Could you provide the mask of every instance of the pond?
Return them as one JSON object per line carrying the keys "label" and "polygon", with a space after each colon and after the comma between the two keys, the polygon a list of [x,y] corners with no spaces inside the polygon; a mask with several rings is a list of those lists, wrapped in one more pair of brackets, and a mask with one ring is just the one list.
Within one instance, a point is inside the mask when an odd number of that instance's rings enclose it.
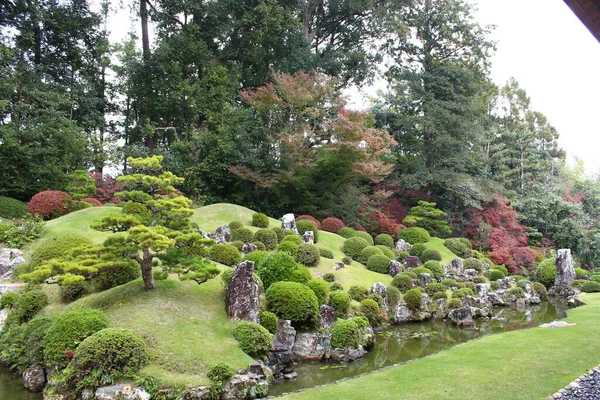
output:
{"label": "pond", "polygon": [[446,321],[440,321],[404,324],[390,327],[376,334],[376,342],[374,350],[368,353],[364,358],[349,364],[341,365],[318,362],[306,362],[298,363],[296,370],[298,377],[294,380],[278,382],[269,389],[269,396],[275,396],[293,391],[330,383],[338,380],[381,369],[385,367],[405,362],[439,352],[465,342],[488,335],[503,332],[534,327],[558,319],[566,317],[566,304],[559,302],[545,302],[540,305],[521,310],[510,308],[494,308],[493,313],[493,318],[486,320],[476,320],[476,325],[474,329],[459,328]]}
{"label": "pond", "polygon": [[5,400],[41,400],[43,396],[39,393],[32,393],[27,391],[23,386],[20,376],[12,374],[7,368],[0,367],[0,399]]}

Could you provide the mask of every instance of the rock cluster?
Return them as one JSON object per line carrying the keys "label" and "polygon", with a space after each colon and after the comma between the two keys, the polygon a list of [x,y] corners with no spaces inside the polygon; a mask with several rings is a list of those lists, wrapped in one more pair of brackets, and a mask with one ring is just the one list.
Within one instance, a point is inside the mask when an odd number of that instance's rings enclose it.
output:
{"label": "rock cluster", "polygon": [[215,232],[214,237],[216,244],[222,244],[231,242],[231,233],[230,228],[226,225],[222,225],[217,228]]}
{"label": "rock cluster", "polygon": [[600,366],[599,366],[589,371],[589,373],[582,376],[577,379],[570,384],[553,395],[548,397],[546,400],[589,400],[600,399]]}

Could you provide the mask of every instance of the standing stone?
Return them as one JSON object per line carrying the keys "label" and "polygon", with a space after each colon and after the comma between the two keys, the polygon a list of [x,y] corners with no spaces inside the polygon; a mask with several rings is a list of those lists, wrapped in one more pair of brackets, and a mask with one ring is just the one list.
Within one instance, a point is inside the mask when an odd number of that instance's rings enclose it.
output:
{"label": "standing stone", "polygon": [[252,252],[257,250],[258,248],[255,244],[251,243],[245,243],[242,247],[241,251],[242,251],[243,254],[248,254]]}
{"label": "standing stone", "polygon": [[451,265],[450,267],[457,272],[457,274],[461,275],[463,274],[464,266],[462,259],[458,258],[451,260]]}
{"label": "standing stone", "polygon": [[222,225],[217,228],[215,232],[215,240],[216,244],[222,244],[231,242],[231,233],[230,228],[226,225]]}
{"label": "standing stone", "polygon": [[388,272],[390,276],[394,277],[402,272],[402,264],[399,262],[395,260],[391,260],[389,263],[388,268]]}
{"label": "standing stone", "polygon": [[370,292],[378,295],[382,297],[383,301],[383,306],[382,308],[387,311],[389,307],[387,292],[386,286],[383,283],[379,282],[373,284],[370,289]]}
{"label": "standing stone", "polygon": [[411,248],[412,250],[412,245],[404,240],[403,239],[399,239],[396,243],[395,247],[396,251],[400,253],[403,252],[410,252]]}
{"label": "standing stone", "polygon": [[291,373],[295,370],[296,366],[295,360],[292,351],[295,342],[296,330],[291,325],[290,320],[284,320],[280,319],[278,322],[278,329],[273,338],[274,344],[274,349],[269,353],[268,360],[269,367],[277,378],[281,378],[283,374],[287,374]]}
{"label": "standing stone", "polygon": [[282,218],[282,229],[287,230],[285,229],[294,231],[296,235],[299,235],[296,225],[295,217],[293,213],[288,213],[290,214],[285,214]]}
{"label": "standing stone", "polygon": [[574,270],[573,262],[570,249],[559,249],[557,253],[556,262],[556,276],[554,284],[556,286],[566,286],[570,287],[576,278],[576,274]]}
{"label": "standing stone", "polygon": [[240,320],[247,320],[258,323],[260,311],[259,306],[259,282],[253,278],[254,270],[254,261],[244,261],[235,267],[231,282],[228,287],[226,299],[227,309],[228,316],[232,322],[236,322]]}
{"label": "standing stone", "polygon": [[415,256],[409,256],[404,258],[402,262],[407,270],[409,271],[415,268],[419,267],[419,257]]}
{"label": "standing stone", "polygon": [[337,319],[337,315],[336,310],[332,307],[323,303],[320,307],[320,326],[322,329],[329,330],[334,323],[335,323]]}
{"label": "standing stone", "polygon": [[474,269],[466,269],[463,274],[463,276],[464,280],[468,282],[472,282],[475,277],[479,275],[478,271]]}
{"label": "standing stone", "polygon": [[313,244],[314,244],[314,232],[312,231],[307,231],[303,234],[302,238],[304,243]]}
{"label": "standing stone", "polygon": [[278,327],[277,331],[274,336],[274,349],[292,349],[294,345],[296,334],[296,330],[292,326],[290,320],[279,319],[278,323]]}

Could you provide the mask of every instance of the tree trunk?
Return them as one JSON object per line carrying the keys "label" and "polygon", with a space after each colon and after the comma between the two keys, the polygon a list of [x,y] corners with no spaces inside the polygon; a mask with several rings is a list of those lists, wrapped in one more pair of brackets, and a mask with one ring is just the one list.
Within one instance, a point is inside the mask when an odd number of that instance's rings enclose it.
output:
{"label": "tree trunk", "polygon": [[153,290],[155,287],[153,280],[152,265],[153,256],[149,250],[145,249],[143,253],[143,257],[141,261],[141,271],[144,284],[146,290]]}

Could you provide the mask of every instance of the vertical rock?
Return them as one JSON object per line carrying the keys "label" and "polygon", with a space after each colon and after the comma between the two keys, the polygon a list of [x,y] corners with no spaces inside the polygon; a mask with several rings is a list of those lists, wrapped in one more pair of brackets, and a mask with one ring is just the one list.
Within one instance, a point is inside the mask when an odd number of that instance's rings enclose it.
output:
{"label": "vertical rock", "polygon": [[20,250],[16,249],[4,248],[0,248],[0,282],[8,280],[12,277],[13,271],[16,266],[21,264],[25,262],[23,254]]}
{"label": "vertical rock", "polygon": [[222,225],[217,228],[215,232],[215,240],[216,244],[222,244],[231,242],[231,233],[230,228],[226,225]]}
{"label": "vertical rock", "polygon": [[382,308],[387,312],[387,311],[389,307],[388,299],[386,286],[383,283],[379,282],[373,284],[370,289],[370,292],[378,295],[382,297],[384,303]]}
{"label": "vertical rock", "polygon": [[329,330],[334,323],[335,323],[337,319],[337,315],[336,310],[332,307],[323,303],[320,307],[320,326],[322,329]]}
{"label": "vertical rock", "polygon": [[458,258],[451,260],[451,269],[455,270],[459,276],[463,274],[464,266],[462,259]]}
{"label": "vertical rock", "polygon": [[389,263],[388,268],[388,274],[393,277],[394,277],[402,272],[402,264],[399,262],[395,260],[391,260]]}
{"label": "vertical rock", "polygon": [[228,287],[226,299],[227,309],[228,316],[232,322],[236,322],[240,320],[247,320],[258,323],[260,311],[259,308],[259,286],[258,281],[254,279],[254,261],[244,261],[235,267],[231,282]]}
{"label": "vertical rock", "polygon": [[574,270],[573,262],[570,249],[559,249],[557,253],[556,262],[556,276],[554,284],[556,286],[571,286],[573,282],[576,278],[576,274]]}
{"label": "vertical rock", "polygon": [[282,229],[286,230],[286,229],[294,231],[298,236],[300,234],[299,233],[296,226],[295,217],[293,213],[287,213],[289,214],[285,214],[282,218]]}
{"label": "vertical rock", "polygon": [[404,252],[410,252],[411,248],[412,250],[412,245],[402,239],[399,239],[396,243],[395,248],[399,253]]}
{"label": "vertical rock", "polygon": [[313,244],[314,244],[314,232],[312,231],[307,231],[303,234],[302,238],[304,243]]}

